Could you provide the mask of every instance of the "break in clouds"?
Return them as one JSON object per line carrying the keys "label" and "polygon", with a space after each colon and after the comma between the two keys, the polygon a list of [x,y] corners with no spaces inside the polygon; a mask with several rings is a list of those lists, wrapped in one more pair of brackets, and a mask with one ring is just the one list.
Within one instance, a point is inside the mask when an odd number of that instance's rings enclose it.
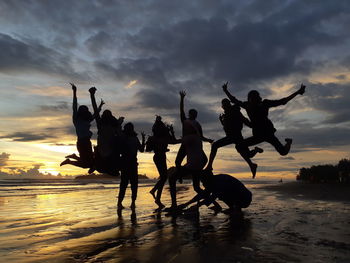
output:
{"label": "break in clouds", "polygon": [[[222,94],[220,87],[224,81],[229,81],[232,93],[244,100],[249,89],[258,89],[264,97],[279,98],[279,93],[274,88],[285,85],[295,89],[303,82],[308,86],[306,95],[287,106],[271,113],[271,119],[276,123],[281,135],[293,136],[297,146],[301,147],[305,143],[311,147],[328,147],[327,138],[331,138],[332,145],[350,145],[349,132],[350,79],[347,73],[350,67],[349,33],[350,19],[350,2],[344,1],[138,1],[1,1],[0,7],[2,11],[0,31],[0,71],[2,75],[21,76],[31,74],[45,78],[52,76],[51,84],[55,85],[54,80],[59,80],[60,85],[73,81],[84,87],[106,85],[106,90],[112,94],[116,86],[121,90],[128,83],[137,79],[136,85],[124,92],[130,95],[127,103],[119,106],[117,95],[112,110],[128,113],[135,123],[149,130],[155,113],[163,114],[176,122],[178,111],[178,91],[185,89],[189,95],[186,107],[197,108],[205,131],[217,138],[223,134],[217,118]],[[37,97],[37,114],[70,114],[70,97],[66,96],[66,102],[53,96],[43,104]],[[47,137],[46,133],[28,129],[19,133],[8,133],[9,137],[21,141],[36,140]],[[318,113],[314,117],[304,118],[302,114],[290,119],[290,112],[302,109]],[[147,120],[137,118],[137,111],[148,113]],[[74,133],[66,126],[67,135]],[[58,137],[53,130],[49,136]]]}

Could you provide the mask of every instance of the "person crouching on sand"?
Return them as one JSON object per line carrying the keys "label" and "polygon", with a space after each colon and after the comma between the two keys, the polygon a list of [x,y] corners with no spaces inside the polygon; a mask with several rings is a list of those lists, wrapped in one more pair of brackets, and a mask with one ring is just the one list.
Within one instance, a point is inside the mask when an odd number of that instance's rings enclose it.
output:
{"label": "person crouching on sand", "polygon": [[201,180],[206,190],[209,194],[206,198],[197,194],[195,197],[186,203],[178,206],[183,209],[193,203],[200,201],[196,208],[197,208],[205,204],[206,205],[214,204],[213,210],[217,212],[221,211],[222,207],[214,200],[218,199],[222,201],[229,207],[229,212],[240,213],[242,208],[247,208],[251,204],[252,198],[252,193],[247,189],[243,183],[234,177],[227,174],[220,174],[214,175],[209,171],[204,171],[201,176]]}
{"label": "person crouching on sand", "polygon": [[123,135],[121,149],[121,178],[118,199],[118,209],[122,209],[124,208],[122,204],[129,181],[130,181],[132,194],[131,196],[132,198],[131,207],[133,210],[136,206],[135,202],[137,197],[138,183],[138,174],[137,151],[144,152],[145,144],[145,135],[143,132],[141,133],[142,139],[142,143],[138,140],[137,134],[134,130],[134,125],[129,122],[124,125]]}

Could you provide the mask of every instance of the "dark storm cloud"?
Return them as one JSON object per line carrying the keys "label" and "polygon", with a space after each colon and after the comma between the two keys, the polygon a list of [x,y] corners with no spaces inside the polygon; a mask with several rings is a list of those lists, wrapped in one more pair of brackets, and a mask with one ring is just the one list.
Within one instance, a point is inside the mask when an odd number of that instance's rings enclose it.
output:
{"label": "dark storm cloud", "polygon": [[67,56],[63,55],[50,48],[46,47],[35,41],[29,40],[25,41],[13,38],[9,35],[0,33],[0,72],[22,73],[25,72],[39,72],[49,74],[61,75],[73,77],[78,77],[71,66],[70,67],[71,59]]}
{"label": "dark storm cloud", "polygon": [[338,83],[310,83],[308,88],[310,96],[306,96],[306,100],[308,105],[320,111],[327,113],[328,117],[322,124],[338,124],[345,123],[350,121],[350,83],[336,84]]}
{"label": "dark storm cloud", "polygon": [[56,138],[56,136],[50,134],[40,133],[22,132],[13,132],[15,133],[8,134],[4,136],[0,136],[0,138],[5,139],[10,139],[13,141],[23,142],[38,141],[43,141],[47,139]]}
{"label": "dark storm cloud", "polygon": [[[270,95],[269,84],[274,80],[286,78],[298,79],[305,78],[316,69],[325,67],[330,60],[336,65],[350,68],[350,54],[346,48],[341,61],[327,53],[330,48],[334,49],[349,42],[348,28],[350,5],[349,1],[180,1],[173,2],[165,1],[96,1],[87,3],[82,1],[5,1],[0,3],[3,15],[0,19],[2,23],[7,19],[9,28],[15,24],[20,24],[14,34],[6,33],[0,34],[0,71],[7,72],[36,71],[73,78],[77,75],[72,65],[78,64],[84,71],[94,68],[99,79],[127,82],[137,80],[137,90],[130,109],[136,110],[168,111],[168,116],[178,119],[179,90],[187,90],[190,100],[186,96],[185,109],[196,108],[199,112],[199,119],[212,134],[222,132],[212,105],[207,98],[217,96],[219,101],[224,95],[216,89],[225,81],[230,81],[230,90],[244,100],[248,88],[259,88],[266,96]],[[310,83],[306,96],[307,105],[329,115],[323,125],[347,123],[349,114],[349,85]],[[296,131],[296,141],[327,146],[327,134],[330,128],[321,128],[314,124],[309,131]],[[295,100],[290,106],[277,109],[270,114],[272,121],[282,123],[287,127],[295,127],[293,121],[286,121],[286,113],[290,108],[304,106]],[[65,110],[66,104],[41,105],[42,110]],[[334,131],[340,137],[333,140],[336,145],[347,142],[344,134],[347,129]],[[143,129],[152,124],[151,120],[140,124]],[[74,135],[74,128],[66,127],[68,133]],[[315,135],[319,135],[322,140],[314,141]],[[19,140],[25,140],[28,136],[18,136]],[[337,78],[346,80],[345,75]],[[80,74],[80,78],[89,78]]]}
{"label": "dark storm cloud", "polygon": [[335,147],[342,146],[350,144],[350,128],[336,127],[324,127],[318,128],[311,125],[306,125],[302,126],[295,126],[300,127],[299,129],[293,128],[291,129],[278,131],[277,136],[280,138],[281,142],[285,142],[283,138],[289,137],[293,137],[292,151],[298,151],[305,148],[326,148],[324,149]]}
{"label": "dark storm cloud", "polygon": [[[176,107],[176,91],[185,88],[191,92],[213,94],[212,89],[224,80],[228,80],[234,84],[234,89],[245,89],[251,85],[291,75],[296,73],[306,76],[315,68],[319,66],[315,62],[315,57],[309,58],[304,57],[305,51],[314,47],[323,47],[332,46],[342,43],[344,36],[343,32],[337,34],[328,31],[322,27],[323,23],[343,13],[350,8],[346,2],[340,2],[336,5],[332,4],[313,2],[309,4],[293,0],[290,4],[259,17],[258,15],[252,19],[238,20],[231,26],[233,17],[224,17],[212,16],[208,18],[190,18],[165,25],[159,24],[146,24],[142,29],[126,38],[123,43],[126,53],[133,51],[136,56],[125,59],[99,61],[95,63],[96,68],[118,79],[130,80],[137,79],[146,87],[136,95],[139,99],[138,104],[142,106],[155,108]],[[194,85],[187,85],[188,79],[192,79]],[[255,9],[253,4],[249,9]],[[258,7],[254,10],[258,13]],[[197,86],[201,87],[199,92]]]}

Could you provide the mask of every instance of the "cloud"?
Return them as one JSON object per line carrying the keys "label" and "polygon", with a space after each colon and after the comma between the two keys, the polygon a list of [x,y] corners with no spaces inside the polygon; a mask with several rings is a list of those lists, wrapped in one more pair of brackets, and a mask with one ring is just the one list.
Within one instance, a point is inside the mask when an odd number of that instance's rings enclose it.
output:
{"label": "cloud", "polygon": [[61,102],[56,102],[56,105],[43,105],[39,106],[40,110],[45,111],[65,111],[69,108],[69,104],[65,101],[59,101]]}
{"label": "cloud", "polygon": [[13,141],[22,142],[39,141],[43,141],[49,139],[56,138],[56,136],[51,134],[45,133],[41,133],[23,132],[15,132],[2,136],[0,136],[1,139],[10,139]]}
{"label": "cloud", "polygon": [[2,51],[0,55],[0,71],[2,72],[17,73],[25,71],[26,72],[36,72],[49,74],[62,75],[73,78],[77,78],[78,77],[71,65],[72,62],[69,56],[63,55],[58,52],[39,43],[35,40],[26,39],[26,41],[17,39],[9,35],[0,33],[0,48]]}
{"label": "cloud", "polygon": [[350,110],[350,82],[345,83],[310,83],[307,88],[310,95],[306,96],[306,100],[307,104],[315,109],[325,113],[329,116],[326,119],[322,124],[339,124],[349,122]]}
{"label": "cloud", "polygon": [[65,178],[60,175],[61,174],[55,175],[54,175],[50,173],[43,173],[39,170],[42,165],[43,164],[34,164],[32,168],[27,168],[29,169],[23,168],[12,168],[10,172],[0,171],[0,177],[2,177],[8,179],[12,179],[10,178],[16,179],[20,178],[33,179],[42,179]]}
{"label": "cloud", "polygon": [[4,152],[3,151],[1,155],[0,153],[0,168],[7,165],[8,159],[9,161],[10,154]]}

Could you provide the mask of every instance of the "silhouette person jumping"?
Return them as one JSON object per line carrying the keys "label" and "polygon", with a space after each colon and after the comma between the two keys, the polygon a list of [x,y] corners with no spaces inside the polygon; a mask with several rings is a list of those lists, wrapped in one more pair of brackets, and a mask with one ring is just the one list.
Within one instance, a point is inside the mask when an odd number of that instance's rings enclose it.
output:
{"label": "silhouette person jumping", "polygon": [[[97,127],[98,132],[97,141],[97,146],[95,152],[96,170],[102,173],[107,173],[111,175],[119,175],[120,155],[120,150],[118,144],[118,135],[120,138],[121,132],[121,125],[124,119],[124,117],[115,118],[110,110],[104,110],[101,117],[98,110],[95,97],[96,89],[95,87],[91,87],[89,90],[92,104],[96,117],[95,116]],[[100,103],[103,103],[102,99]]]}
{"label": "silhouette person jumping", "polygon": [[[78,106],[77,95],[77,87],[72,83],[70,83],[73,93],[73,113],[72,118],[76,133],[77,137],[77,142],[76,144],[79,155],[73,154],[66,156],[66,159],[59,165],[62,166],[68,164],[83,168],[90,168],[94,166],[94,158],[91,141],[90,141],[92,134],[90,130],[91,123],[97,115],[92,115],[87,106],[83,105]],[[99,112],[102,107],[103,103],[101,100],[101,104],[96,108],[96,112]]]}
{"label": "silhouette person jumping", "polygon": [[156,119],[152,129],[153,136],[149,137],[146,143],[146,151],[153,151],[154,153],[153,160],[155,164],[159,174],[160,178],[150,192],[154,198],[157,205],[160,210],[165,207],[161,201],[161,197],[163,188],[168,176],[167,173],[166,152],[168,151],[168,144],[174,144],[182,142],[176,139],[173,127],[172,125],[166,125],[162,120],[161,116],[156,116]]}
{"label": "silhouette person jumping", "polygon": [[134,125],[129,122],[124,125],[122,140],[121,151],[121,159],[122,163],[121,168],[121,178],[118,199],[117,207],[119,210],[124,208],[122,204],[129,181],[130,181],[132,194],[131,197],[132,197],[131,208],[134,209],[136,205],[135,202],[136,202],[138,186],[138,172],[137,153],[138,151],[143,152],[145,145],[145,135],[142,131],[142,143],[138,140],[137,134],[134,130]]}
{"label": "silhouette person jumping", "polygon": [[240,111],[240,107],[236,105],[231,105],[230,101],[226,98],[222,100],[222,107],[224,111],[224,114],[220,114],[219,118],[225,132],[226,136],[216,141],[212,145],[209,160],[207,166],[205,170],[212,171],[212,165],[216,155],[218,148],[226,146],[230,144],[236,144],[236,149],[247,163],[251,169],[254,179],[256,172],[257,164],[253,163],[250,158],[254,157],[256,153],[260,153],[264,151],[260,148],[256,146],[254,150],[250,151],[248,147],[243,143],[243,137],[241,132],[244,124],[249,127],[252,127],[250,121],[242,115]]}
{"label": "silhouette person jumping", "polygon": [[[187,119],[184,110],[184,99],[186,95],[185,91],[180,91],[180,116],[182,124],[182,142],[175,161],[177,171],[173,176],[169,177],[169,181],[171,198],[172,202],[171,206],[168,210],[177,210],[176,192],[176,180],[179,179],[181,180],[183,174],[191,174],[193,182],[193,187],[196,192],[202,195],[206,195],[205,194],[204,190],[200,188],[200,183],[199,174],[202,170],[207,162],[207,158],[203,150],[203,146],[202,141],[210,142],[214,141],[203,136],[202,128],[198,121],[196,120],[197,116],[197,112],[194,108],[189,110],[189,116]],[[181,167],[181,164],[185,156],[187,158],[187,162],[184,167]]]}
{"label": "silhouette person jumping", "polygon": [[268,113],[270,108],[279,106],[287,104],[287,103],[298,95],[303,95],[305,91],[306,86],[302,84],[300,88],[297,91],[286,97],[278,100],[270,100],[266,99],[262,100],[258,91],[253,90],[248,93],[248,101],[243,102],[239,100],[233,96],[229,93],[227,85],[227,81],[222,87],[224,91],[230,100],[235,104],[245,109],[250,119],[252,126],[252,130],[253,136],[245,139],[244,140],[245,145],[249,147],[250,146],[258,144],[262,142],[267,142],[274,146],[278,153],[283,156],[288,154],[292,143],[292,139],[288,138],[285,139],[286,143],[284,146],[275,135],[276,130],[272,122],[268,117]]}

